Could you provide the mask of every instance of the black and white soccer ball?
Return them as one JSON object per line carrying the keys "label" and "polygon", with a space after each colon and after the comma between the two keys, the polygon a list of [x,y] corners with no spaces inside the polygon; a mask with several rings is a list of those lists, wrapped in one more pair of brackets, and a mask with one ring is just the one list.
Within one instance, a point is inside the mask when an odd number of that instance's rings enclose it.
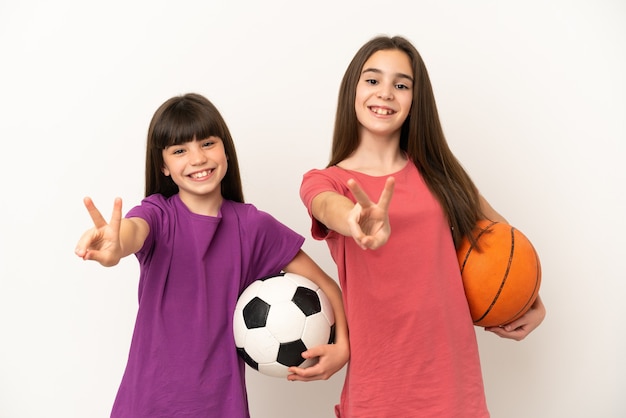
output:
{"label": "black and white soccer ball", "polygon": [[290,366],[308,367],[316,363],[317,359],[303,359],[301,353],[315,346],[332,343],[334,339],[334,316],[332,307],[327,297],[315,283],[305,277],[291,273],[283,273],[255,281],[240,295],[235,310],[233,323],[235,344],[239,354],[249,366],[263,374],[276,377],[286,377]]}

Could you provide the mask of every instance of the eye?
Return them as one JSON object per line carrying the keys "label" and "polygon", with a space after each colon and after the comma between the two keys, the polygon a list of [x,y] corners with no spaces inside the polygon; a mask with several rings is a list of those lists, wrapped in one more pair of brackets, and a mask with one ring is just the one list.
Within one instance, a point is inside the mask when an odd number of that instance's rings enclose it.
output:
{"label": "eye", "polygon": [[376,85],[378,84],[378,80],[374,79],[365,79],[367,80],[363,80],[367,83],[371,85]]}
{"label": "eye", "polygon": [[213,140],[207,140],[202,142],[202,147],[210,147],[215,144],[215,141]]}
{"label": "eye", "polygon": [[407,90],[411,88],[405,84],[399,83],[395,85],[396,88],[401,90],[405,89]]}
{"label": "eye", "polygon": [[166,150],[171,154],[174,155],[180,155],[184,153],[186,151],[182,148],[176,147],[170,147]]}

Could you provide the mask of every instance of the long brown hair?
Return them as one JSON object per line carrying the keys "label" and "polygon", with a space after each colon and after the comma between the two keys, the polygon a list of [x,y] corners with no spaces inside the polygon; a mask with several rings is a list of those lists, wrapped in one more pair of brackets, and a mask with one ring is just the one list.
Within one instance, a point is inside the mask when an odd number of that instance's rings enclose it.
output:
{"label": "long brown hair", "polygon": [[165,176],[162,171],[164,164],[162,152],[167,146],[178,145],[197,139],[205,139],[211,136],[219,137],[223,142],[228,163],[228,169],[221,183],[221,191],[223,198],[244,203],[243,192],[235,146],[228,128],[217,108],[205,97],[195,93],[189,93],[184,95],[170,98],[157,109],[151,121],[148,131],[147,139],[145,185],[145,196],[159,193],[167,197],[178,193],[178,187],[169,176]]}
{"label": "long brown hair", "polygon": [[349,156],[359,145],[359,124],[354,106],[357,85],[365,62],[376,52],[382,50],[400,50],[407,54],[411,62],[414,76],[413,98],[411,110],[401,129],[400,147],[412,160],[422,175],[426,183],[441,204],[450,224],[455,245],[458,246],[463,237],[473,238],[470,233],[481,216],[479,194],[473,182],[449,148],[442,129],[432,88],[426,67],[417,49],[405,38],[398,36],[391,37],[382,36],[371,39],[360,48],[350,63],[345,73],[340,86],[329,167],[337,164]]}

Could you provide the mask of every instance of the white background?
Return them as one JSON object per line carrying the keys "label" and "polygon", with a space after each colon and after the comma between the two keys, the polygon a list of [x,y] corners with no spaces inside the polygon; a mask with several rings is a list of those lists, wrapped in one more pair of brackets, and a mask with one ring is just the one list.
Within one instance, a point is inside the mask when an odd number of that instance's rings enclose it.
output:
{"label": "white background", "polygon": [[[108,217],[115,196],[123,197],[126,211],[143,197],[145,136],[152,113],[168,97],[192,91],[206,95],[220,109],[234,136],[242,171],[246,198],[308,238],[304,248],[335,278],[336,274],[324,243],[310,239],[308,217],[297,193],[303,172],[327,164],[339,82],[350,59],[362,44],[377,34],[402,34],[414,42],[428,65],[448,142],[490,202],[532,240],[541,255],[544,273],[541,294],[549,312],[542,326],[521,343],[502,340],[477,328],[488,401],[493,418],[626,417],[625,259],[626,107],[626,4],[622,1],[376,1],[148,1],[0,1],[0,114],[2,197],[0,220],[0,418],[96,418],[108,416],[125,365],[136,309],[138,266],[133,256],[110,270],[73,256],[74,244],[91,222],[80,200],[90,194]],[[324,383],[291,383],[249,372],[249,398],[253,418],[330,417],[342,385],[343,371]]]}

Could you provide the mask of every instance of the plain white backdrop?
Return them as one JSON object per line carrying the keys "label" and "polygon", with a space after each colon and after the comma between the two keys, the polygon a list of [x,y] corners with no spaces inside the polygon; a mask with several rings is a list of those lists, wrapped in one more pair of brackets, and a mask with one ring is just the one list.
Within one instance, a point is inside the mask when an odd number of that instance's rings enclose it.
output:
{"label": "plain white backdrop", "polygon": [[[328,160],[338,85],[349,60],[362,44],[377,34],[404,35],[416,44],[429,68],[444,129],[452,148],[493,206],[532,240],[542,259],[544,277],[541,292],[548,311],[544,324],[521,343],[505,340],[477,329],[489,407],[494,418],[626,417],[625,269],[626,191],[626,3],[617,0],[504,2],[495,0],[475,1],[268,1],[0,1],[0,117],[2,189],[0,224],[0,418],[107,418],[124,368],[136,312],[138,265],[133,256],[110,269],[74,257],[74,244],[91,222],[81,202],[89,194],[108,217],[115,196],[123,197],[126,211],[143,197],[145,136],[152,113],[168,97],[192,91],[205,95],[220,109],[234,136],[242,171],[246,198],[308,238],[304,248],[335,278],[336,273],[324,243],[310,239],[308,216],[297,195],[302,175],[307,169],[323,167]],[[248,391],[253,418],[326,418],[339,397],[344,372],[322,383],[290,383],[248,371]]]}

